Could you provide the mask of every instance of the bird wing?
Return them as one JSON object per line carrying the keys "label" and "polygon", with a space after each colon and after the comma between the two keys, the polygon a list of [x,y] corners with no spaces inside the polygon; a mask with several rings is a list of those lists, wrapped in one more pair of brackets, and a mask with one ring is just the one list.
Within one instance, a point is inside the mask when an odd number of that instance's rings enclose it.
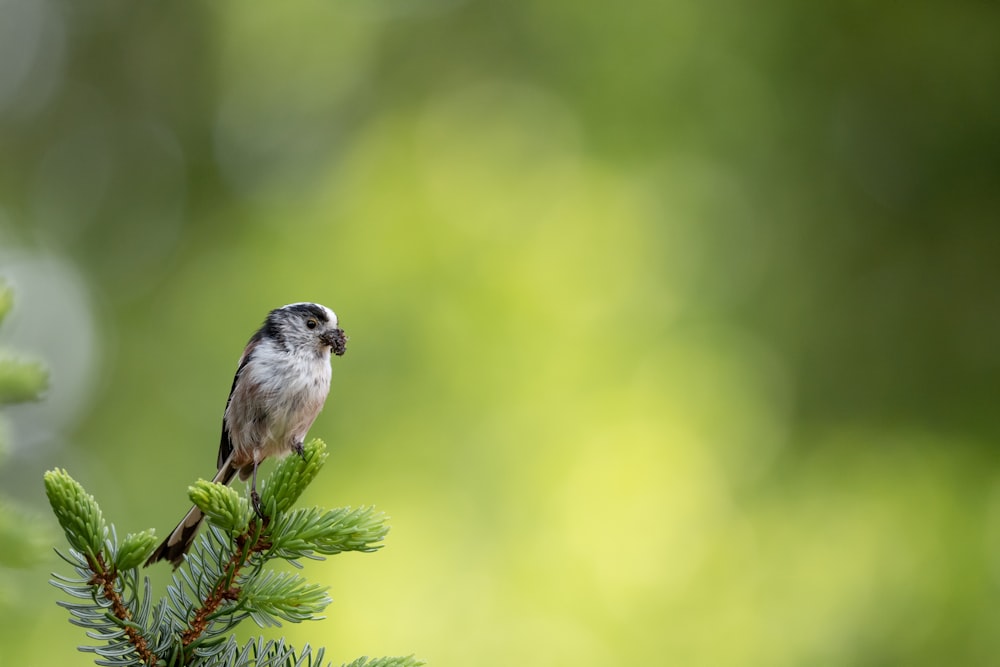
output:
{"label": "bird wing", "polygon": [[233,446],[227,421],[224,415],[228,410],[241,375],[252,357],[252,353],[254,349],[260,341],[260,332],[258,332],[248,343],[240,359],[227,402],[224,414],[219,450],[217,460],[217,470],[221,470],[226,463],[233,451]]}

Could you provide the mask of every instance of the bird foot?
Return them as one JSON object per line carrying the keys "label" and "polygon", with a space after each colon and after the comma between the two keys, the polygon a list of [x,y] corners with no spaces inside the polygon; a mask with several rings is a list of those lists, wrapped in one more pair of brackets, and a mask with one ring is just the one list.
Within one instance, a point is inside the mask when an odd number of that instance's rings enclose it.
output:
{"label": "bird foot", "polygon": [[303,461],[307,460],[304,450],[304,446],[303,442],[298,442],[293,445],[293,452],[301,457]]}
{"label": "bird foot", "polygon": [[256,489],[252,489],[250,495],[252,507],[257,515],[261,520],[266,520],[267,517],[263,510],[260,497]]}

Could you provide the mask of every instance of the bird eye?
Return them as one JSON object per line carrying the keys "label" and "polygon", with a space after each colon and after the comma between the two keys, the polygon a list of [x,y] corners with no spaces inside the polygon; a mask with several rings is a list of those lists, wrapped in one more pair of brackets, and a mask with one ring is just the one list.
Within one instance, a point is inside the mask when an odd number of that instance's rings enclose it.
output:
{"label": "bird eye", "polygon": [[316,319],[311,318],[307,320],[306,324],[309,329],[314,329],[317,327],[318,323]]}

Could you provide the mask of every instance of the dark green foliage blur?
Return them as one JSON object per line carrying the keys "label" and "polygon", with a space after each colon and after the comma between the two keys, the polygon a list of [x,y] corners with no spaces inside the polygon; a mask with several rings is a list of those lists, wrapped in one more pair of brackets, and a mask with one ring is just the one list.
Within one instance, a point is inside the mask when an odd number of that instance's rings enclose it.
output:
{"label": "dark green foliage blur", "polygon": [[[22,322],[39,321],[39,351],[51,365],[51,418],[24,412],[0,479],[21,504],[42,506],[41,470],[65,466],[131,531],[157,524],[163,535],[186,511],[186,487],[213,474],[222,411],[241,348],[271,307],[311,299],[335,308],[350,339],[346,356],[335,359],[331,399],[311,432],[330,443],[330,463],[303,501],[326,505],[375,505],[393,518],[384,553],[315,568],[334,598],[323,624],[280,629],[293,643],[323,644],[334,662],[361,654],[419,654],[432,665],[990,665],[1000,653],[1000,419],[996,417],[1000,367],[1000,10],[994,3],[755,3],[388,0],[291,3],[70,3],[17,0],[0,5],[0,275],[15,287]],[[48,555],[41,554],[36,600],[2,601],[0,663],[25,664],[37,655],[21,645],[52,636],[46,663],[74,655],[72,636],[45,585]]]}

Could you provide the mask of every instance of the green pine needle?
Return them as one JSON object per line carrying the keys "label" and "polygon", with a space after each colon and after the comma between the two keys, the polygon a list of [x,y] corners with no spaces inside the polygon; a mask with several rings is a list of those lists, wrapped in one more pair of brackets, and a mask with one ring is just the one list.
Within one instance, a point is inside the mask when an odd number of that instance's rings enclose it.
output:
{"label": "green pine needle", "polygon": [[47,385],[48,375],[44,367],[40,364],[32,362],[25,362],[7,358],[0,358],[0,404],[9,404],[37,400],[41,395]]}
{"label": "green pine needle", "polygon": [[95,561],[102,552],[109,531],[102,513],[94,497],[86,493],[81,485],[77,482],[64,470],[58,468],[44,473],[46,493],[51,506],[72,547]]}
{"label": "green pine needle", "polygon": [[[37,400],[45,389],[48,381],[48,375],[46,370],[40,363],[20,361],[4,356],[0,358],[0,404],[6,404]],[[13,307],[13,294],[10,288],[0,281],[0,323]]]}
{"label": "green pine needle", "polygon": [[204,480],[199,480],[189,488],[189,498],[206,516],[211,523],[234,535],[238,535],[246,531],[251,515],[250,507],[248,501],[235,490],[228,486]]}
{"label": "green pine needle", "polygon": [[29,512],[0,497],[0,546],[0,572],[4,568],[27,568],[36,565],[40,554],[47,550],[53,536],[48,522],[42,521],[31,512]]}
{"label": "green pine needle", "polygon": [[258,624],[264,626],[273,624],[269,617],[276,617],[292,622],[301,622],[306,620],[323,618],[319,616],[331,601],[326,587],[310,583],[296,573],[268,571],[246,583],[241,591],[240,601]]}
{"label": "green pine needle", "polygon": [[419,667],[425,663],[412,656],[390,657],[385,657],[370,659],[366,656],[359,658],[348,664],[346,664],[342,667]]}
{"label": "green pine needle", "polygon": [[117,570],[125,570],[138,567],[150,554],[157,542],[154,530],[150,529],[137,533],[130,533],[125,536],[116,552],[114,561]]}
{"label": "green pine needle", "polygon": [[331,555],[346,551],[371,552],[381,547],[379,543],[389,531],[386,514],[369,507],[353,508],[348,507],[325,511],[314,507],[310,508],[300,508],[279,517],[272,531],[271,555],[286,558],[313,557],[314,554]]}
{"label": "green pine needle", "polygon": [[298,499],[307,486],[311,483],[325,463],[328,457],[327,447],[322,440],[315,438],[304,445],[303,456],[292,454],[284,458],[279,462],[274,471],[263,484],[261,492],[261,503],[271,515],[288,511]]}

